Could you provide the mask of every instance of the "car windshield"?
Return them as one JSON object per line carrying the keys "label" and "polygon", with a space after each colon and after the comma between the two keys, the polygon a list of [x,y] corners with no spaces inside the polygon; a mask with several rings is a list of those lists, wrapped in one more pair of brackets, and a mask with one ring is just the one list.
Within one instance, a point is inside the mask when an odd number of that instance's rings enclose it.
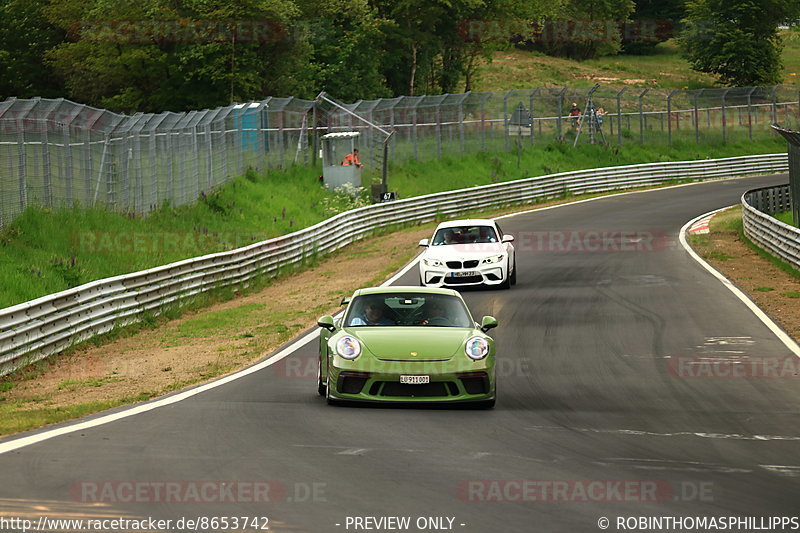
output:
{"label": "car windshield", "polygon": [[480,243],[494,243],[498,242],[497,234],[494,228],[490,226],[477,226],[463,226],[442,228],[437,231],[432,242],[432,246]]}
{"label": "car windshield", "polygon": [[373,294],[358,296],[349,304],[345,321],[345,327],[362,326],[421,326],[466,328],[473,327],[472,319],[463,301],[459,297],[443,294],[411,293],[387,293],[385,294]]}

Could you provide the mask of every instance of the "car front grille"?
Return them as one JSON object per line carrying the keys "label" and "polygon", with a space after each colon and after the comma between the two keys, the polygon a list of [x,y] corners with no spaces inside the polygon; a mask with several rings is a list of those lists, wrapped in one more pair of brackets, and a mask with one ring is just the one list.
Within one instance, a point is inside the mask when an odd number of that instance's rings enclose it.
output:
{"label": "car front grille", "polygon": [[448,285],[456,285],[463,284],[478,283],[482,281],[482,276],[478,275],[477,276],[459,277],[446,277],[444,281]]}
{"label": "car front grille", "polygon": [[459,377],[465,390],[468,394],[487,394],[490,389],[489,379],[487,374],[483,372],[475,372],[477,373],[461,374]]}
{"label": "car front grille", "polygon": [[403,397],[444,397],[448,396],[448,389],[444,382],[433,382],[426,384],[405,384],[397,382],[384,382],[383,387],[380,392],[380,396]]}
{"label": "car front grille", "polygon": [[474,268],[478,266],[479,262],[478,260],[468,260],[463,262],[461,261],[447,261],[446,266],[451,269]]}
{"label": "car front grille", "polygon": [[368,374],[349,372],[342,372],[339,376],[337,384],[337,389],[341,392],[347,394],[360,394],[365,384],[369,378]]}

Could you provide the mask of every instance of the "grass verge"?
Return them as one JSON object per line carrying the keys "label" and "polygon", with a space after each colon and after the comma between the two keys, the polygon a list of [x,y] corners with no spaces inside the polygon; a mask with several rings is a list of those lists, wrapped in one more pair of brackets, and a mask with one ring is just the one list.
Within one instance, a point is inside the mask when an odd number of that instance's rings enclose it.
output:
{"label": "grass verge", "polygon": [[771,255],[756,245],[744,235],[741,213],[741,208],[737,206],[719,213],[711,219],[709,234],[689,236],[689,242],[695,251],[735,284],[754,302],[789,334],[794,340],[800,340],[800,308],[797,304],[797,300],[800,296],[800,272],[787,263]]}

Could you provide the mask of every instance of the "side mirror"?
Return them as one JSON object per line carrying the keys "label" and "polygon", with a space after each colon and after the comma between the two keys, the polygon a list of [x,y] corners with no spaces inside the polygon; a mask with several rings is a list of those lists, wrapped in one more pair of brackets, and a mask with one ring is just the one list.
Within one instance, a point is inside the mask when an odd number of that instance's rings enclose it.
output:
{"label": "side mirror", "polygon": [[423,239],[419,241],[419,246],[422,247],[428,247],[429,245],[429,240],[427,239]]}
{"label": "side mirror", "polygon": [[504,234],[502,238],[502,242],[513,242],[514,240],[514,236],[509,234]]}
{"label": "side mirror", "polygon": [[317,322],[318,326],[332,332],[335,331],[336,328],[333,317],[329,315],[326,315],[319,318]]}
{"label": "side mirror", "polygon": [[481,331],[485,332],[489,330],[498,326],[498,322],[494,317],[490,316],[484,316],[482,320],[481,327],[480,326]]}
{"label": "side mirror", "polygon": [[341,299],[340,304],[342,306],[348,305],[350,303],[351,299],[351,298],[346,296]]}

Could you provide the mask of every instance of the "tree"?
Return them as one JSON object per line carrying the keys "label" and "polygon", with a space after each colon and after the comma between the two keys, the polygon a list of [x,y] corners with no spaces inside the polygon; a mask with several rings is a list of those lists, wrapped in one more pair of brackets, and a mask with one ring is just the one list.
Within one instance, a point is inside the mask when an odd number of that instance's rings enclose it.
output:
{"label": "tree", "polygon": [[781,81],[782,64],[781,59],[782,43],[778,31],[779,25],[797,15],[800,10],[797,0],[690,0],[687,4],[687,15],[683,22],[685,27],[680,37],[683,53],[696,71],[717,75],[721,84],[737,86],[774,85]]}
{"label": "tree", "polygon": [[49,67],[43,60],[43,53],[63,40],[64,32],[47,21],[43,16],[42,12],[47,0],[0,0],[0,100],[10,96],[25,98],[36,96],[53,97],[62,96],[62,87]]}
{"label": "tree", "polygon": [[634,10],[633,0],[567,0],[554,16],[549,16],[541,26],[541,36],[522,42],[523,46],[544,52],[549,55],[566,57],[579,60],[590,59],[600,56],[617,54],[621,48],[622,36],[619,29]]}
{"label": "tree", "polygon": [[292,0],[243,0],[233,3],[222,0],[153,0],[143,3],[108,0],[52,0],[46,14],[53,23],[71,31],[69,40],[51,49],[47,54],[49,64],[62,78],[70,97],[81,102],[117,111],[178,111],[227,105],[232,101],[261,99],[268,95],[308,97],[314,93],[309,65],[310,45],[290,34],[288,27],[301,14]]}
{"label": "tree", "polygon": [[299,5],[303,13],[303,22],[296,26],[295,35],[306,31],[312,48],[310,63],[315,91],[324,90],[339,99],[349,101],[391,96],[391,91],[387,86],[383,71],[383,66],[387,52],[387,30],[393,27],[394,22],[378,16],[377,11],[364,0],[300,0]]}
{"label": "tree", "polygon": [[627,54],[640,55],[650,54],[654,52],[656,45],[676,36],[680,22],[686,15],[685,0],[634,0],[635,9],[628,27],[632,30],[629,35],[622,39],[623,52]]}

